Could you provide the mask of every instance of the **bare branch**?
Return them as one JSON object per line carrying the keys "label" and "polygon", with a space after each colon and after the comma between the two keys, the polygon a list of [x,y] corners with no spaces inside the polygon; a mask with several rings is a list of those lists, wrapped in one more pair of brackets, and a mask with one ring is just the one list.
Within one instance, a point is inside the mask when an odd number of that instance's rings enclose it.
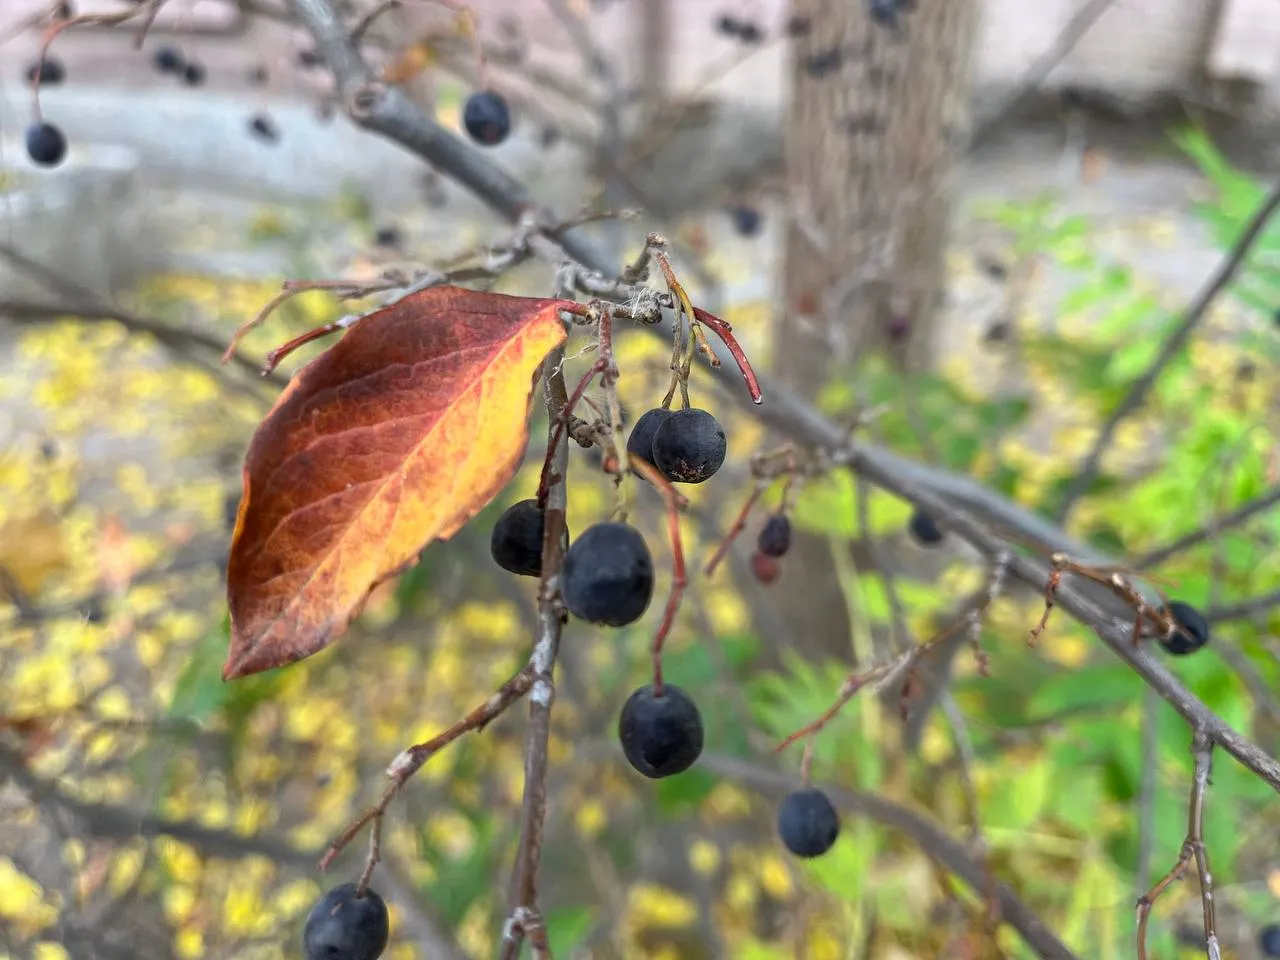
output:
{"label": "bare branch", "polygon": [[1157,566],[1179,553],[1212,538],[1240,524],[1280,502],[1280,487],[1276,487],[1266,493],[1231,512],[1215,518],[1200,528],[1178,537],[1166,545],[1152,550],[1138,558],[1133,565],[1136,570],[1143,570]]}
{"label": "bare branch", "polygon": [[1097,475],[1102,457],[1109,447],[1120,424],[1143,405],[1149,392],[1167,366],[1177,355],[1216,299],[1232,281],[1280,204],[1280,184],[1276,184],[1260,204],[1231,250],[1185,312],[1183,320],[1165,341],[1159,353],[1133,384],[1124,398],[1104,424],[1073,480],[1068,484],[1053,516],[1060,522],[1066,518],[1072,506],[1086,491]]}

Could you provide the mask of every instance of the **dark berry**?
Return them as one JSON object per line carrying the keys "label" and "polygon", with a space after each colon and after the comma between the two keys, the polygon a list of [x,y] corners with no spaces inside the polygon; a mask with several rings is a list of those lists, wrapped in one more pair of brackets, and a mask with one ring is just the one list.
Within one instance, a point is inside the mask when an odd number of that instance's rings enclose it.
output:
{"label": "dark berry", "polygon": [[74,15],[74,9],[72,4],[65,0],[58,5],[56,13],[58,19],[65,20],[71,19]]}
{"label": "dark berry", "polygon": [[1168,654],[1180,656],[1194,653],[1208,642],[1210,634],[1209,624],[1201,613],[1191,606],[1180,601],[1171,601],[1167,607],[1162,607],[1161,612],[1172,617],[1181,628],[1168,637],[1160,637],[1159,641]]}
{"label": "dark berry", "polygon": [[65,79],[66,74],[64,66],[61,61],[54,58],[47,58],[42,61],[31,65],[27,72],[27,82],[43,86],[60,85]]}
{"label": "dark berry", "polygon": [[183,71],[183,82],[189,86],[201,86],[205,82],[206,76],[206,70],[204,66],[196,62],[191,62],[186,65]]}
{"label": "dark berry", "polygon": [[797,856],[808,858],[820,856],[831,848],[839,834],[839,820],[837,812],[826,794],[817,788],[803,788],[787,795],[780,805],[777,822],[779,834],[787,848]]}
{"label": "dark berry", "polygon": [[312,909],[305,923],[303,941],[306,960],[377,960],[383,952],[389,939],[389,921],[387,908],[381,897],[371,889],[366,889],[363,897],[356,898],[356,883],[346,883],[329,891]]}
{"label": "dark berry", "polygon": [[912,515],[909,522],[909,530],[911,534],[920,544],[928,546],[936,545],[943,540],[944,534],[932,517],[917,509]]}
{"label": "dark berry", "polygon": [[639,532],[623,522],[603,522],[588,528],[570,547],[565,556],[563,572],[563,596],[569,612],[579,619],[596,624],[620,627],[632,623],[643,615],[651,599],[654,586],[654,564],[649,549]]}
{"label": "dark berry", "polygon": [[781,566],[777,559],[757,550],[752,556],[751,562],[753,574],[761,584],[767,585],[776,581],[781,574]]}
{"label": "dark berry", "polygon": [[259,114],[251,118],[249,125],[251,132],[257,137],[265,142],[273,143],[279,140],[279,131],[275,124],[270,117],[264,114]]}
{"label": "dark berry", "polygon": [[484,145],[495,145],[505,140],[510,133],[511,121],[509,107],[504,97],[494,91],[480,91],[471,95],[465,103],[463,119],[465,129],[473,140]]}
{"label": "dark berry", "polygon": [[175,47],[167,46],[159,49],[153,57],[153,63],[156,69],[163,73],[175,74],[183,70],[186,64],[182,52]]}
{"label": "dark berry", "polygon": [[298,52],[297,57],[297,64],[304,69],[312,69],[321,66],[324,62],[323,56],[317,51],[313,49],[303,49]]}
{"label": "dark berry", "polygon": [[898,16],[905,11],[906,5],[902,0],[869,0],[868,11],[872,20],[879,25],[893,29],[898,26]]}
{"label": "dark berry", "polygon": [[704,738],[702,721],[695,702],[680,688],[666,682],[662,688],[662,696],[656,696],[652,685],[643,686],[634,692],[623,707],[619,722],[619,737],[625,756],[633,768],[647,777],[655,779],[670,776],[687,770],[701,754]]}
{"label": "dark berry", "polygon": [[38,165],[51,167],[60,164],[65,158],[67,151],[67,140],[60,128],[48,122],[42,122],[28,127],[26,133],[26,145],[28,154],[32,161]]}
{"label": "dark berry", "polygon": [[1280,958],[1280,924],[1271,924],[1262,928],[1259,935],[1259,948],[1265,958]]}
{"label": "dark berry", "polygon": [[725,36],[737,38],[740,34],[743,25],[734,17],[730,15],[722,15],[717,18],[716,25],[716,30]]}
{"label": "dark berry", "polygon": [[760,43],[764,40],[764,34],[760,27],[754,22],[747,21],[740,25],[737,36],[740,41],[746,44],[752,45]]}
{"label": "dark berry", "polygon": [[672,415],[672,411],[662,408],[655,408],[646,412],[638,419],[627,440],[626,448],[629,455],[639,457],[652,464],[654,460],[654,437],[659,427]]}
{"label": "dark berry", "polygon": [[726,437],[723,429],[714,416],[704,410],[691,408],[674,412],[660,424],[654,435],[653,448],[654,464],[669,481],[685,483],[702,483],[715,474],[724,462],[727,449]]}
{"label": "dark berry", "polygon": [[740,236],[752,237],[758,234],[761,226],[761,215],[757,209],[747,206],[738,206],[731,208],[730,213],[735,230]]}
{"label": "dark berry", "polygon": [[773,514],[766,521],[759,534],[757,544],[758,551],[766,556],[776,558],[784,556],[788,552],[791,542],[791,526],[788,518],[783,514]]}
{"label": "dark berry", "polygon": [[541,575],[544,525],[544,514],[534,499],[526,499],[512,505],[499,518],[495,524],[491,536],[491,553],[494,559],[503,569],[518,575],[537,577]]}
{"label": "dark berry", "polygon": [[375,234],[374,240],[375,244],[381,247],[397,248],[401,245],[402,240],[399,229],[394,226],[385,226],[378,229]]}
{"label": "dark berry", "polygon": [[1010,333],[1010,326],[1008,322],[1004,320],[998,320],[991,323],[987,328],[983,335],[983,341],[987,343],[998,343],[1006,341],[1009,337]]}

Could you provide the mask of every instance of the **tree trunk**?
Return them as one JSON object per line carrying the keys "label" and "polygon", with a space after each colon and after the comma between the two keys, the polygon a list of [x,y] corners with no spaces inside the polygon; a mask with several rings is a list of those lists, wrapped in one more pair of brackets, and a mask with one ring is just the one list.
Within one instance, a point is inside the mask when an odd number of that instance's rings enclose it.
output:
{"label": "tree trunk", "polygon": [[[871,351],[884,351],[904,371],[926,369],[931,363],[944,276],[946,236],[950,217],[949,174],[966,140],[970,72],[979,0],[899,0],[895,25],[873,18],[871,7],[894,7],[884,0],[796,0],[791,18],[792,104],[786,150],[789,221],[783,283],[785,312],[775,326],[774,370],[788,385],[811,398],[833,374],[849,372],[853,363]],[[796,645],[807,656],[849,656],[849,626],[826,541],[806,536],[797,542],[784,576],[791,586],[779,597]]]}

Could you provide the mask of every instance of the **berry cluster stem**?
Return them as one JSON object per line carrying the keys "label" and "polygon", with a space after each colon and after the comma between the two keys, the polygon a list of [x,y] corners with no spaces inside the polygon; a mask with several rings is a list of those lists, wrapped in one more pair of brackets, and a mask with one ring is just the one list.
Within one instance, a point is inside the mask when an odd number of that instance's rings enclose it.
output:
{"label": "berry cluster stem", "polygon": [[671,589],[661,622],[652,642],[653,688],[655,696],[660,697],[663,691],[662,653],[666,638],[669,634],[688,582],[679,526],[679,512],[684,500],[671,483],[652,465],[638,456],[630,461],[632,469],[639,473],[657,488],[665,500],[669,535],[673,561],[673,577]]}

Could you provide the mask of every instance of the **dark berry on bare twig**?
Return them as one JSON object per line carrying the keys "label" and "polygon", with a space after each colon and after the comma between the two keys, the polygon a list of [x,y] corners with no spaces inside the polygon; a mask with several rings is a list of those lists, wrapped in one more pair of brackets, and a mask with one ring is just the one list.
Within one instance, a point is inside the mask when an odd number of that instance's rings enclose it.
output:
{"label": "dark berry on bare twig", "polygon": [[389,918],[385,901],[373,890],[367,887],[362,897],[356,897],[356,883],[346,883],[331,890],[312,908],[304,926],[303,943],[306,960],[377,960],[385,950],[389,937]]}
{"label": "dark berry on bare twig", "polygon": [[764,34],[761,28],[755,22],[747,21],[740,25],[737,36],[740,41],[745,44],[752,45],[761,43],[764,39]]}
{"label": "dark berry on bare twig", "polygon": [[153,58],[153,63],[156,69],[163,73],[176,74],[183,70],[186,64],[184,56],[176,47],[166,46],[157,50]]}
{"label": "dark berry on bare twig", "polygon": [[672,411],[659,407],[647,411],[638,419],[627,440],[626,449],[631,456],[639,457],[652,464],[654,463],[653,441],[658,428],[671,416]]}
{"label": "dark berry on bare twig", "polygon": [[674,412],[660,424],[654,435],[653,446],[654,465],[672,482],[691,483],[702,483],[715,474],[724,463],[727,447],[725,432],[714,416],[705,410],[692,408]]}
{"label": "dark berry on bare twig", "polygon": [[1209,624],[1202,614],[1190,605],[1180,601],[1171,601],[1167,607],[1162,607],[1161,612],[1172,617],[1181,628],[1168,637],[1160,637],[1159,641],[1168,654],[1180,656],[1191,654],[1198,650],[1208,642],[1210,634]]}
{"label": "dark berry on bare twig", "polygon": [[758,551],[766,556],[776,558],[784,556],[788,552],[791,542],[791,527],[789,519],[783,514],[773,514],[766,521],[759,534],[757,544]]}
{"label": "dark berry on bare twig", "polygon": [[757,550],[752,556],[751,562],[753,574],[761,584],[767,585],[776,581],[781,573],[781,566],[777,559]]}
{"label": "dark berry on bare twig", "polygon": [[634,527],[618,522],[603,522],[588,528],[571,546],[565,556],[563,573],[565,606],[575,617],[591,623],[619,627],[632,623],[643,615],[652,597],[654,585],[654,566],[652,556],[641,534]]}
{"label": "dark berry on bare twig", "polygon": [[61,61],[55,58],[47,58],[41,62],[34,63],[28,68],[26,76],[28,84],[34,83],[41,86],[47,86],[58,85],[64,82],[66,75],[65,68]]}
{"label": "dark berry on bare twig", "polygon": [[742,30],[742,23],[734,17],[730,15],[720,15],[716,21],[716,30],[723,35],[730,37],[737,38]]}
{"label": "dark berry on bare twig", "polygon": [[388,225],[379,228],[375,233],[374,242],[377,246],[389,248],[396,248],[400,246],[402,242],[402,238],[399,229],[393,225]]}
{"label": "dark berry on bare twig", "polygon": [[205,82],[206,76],[206,70],[204,66],[197,62],[190,62],[184,67],[182,81],[189,86],[201,86]]}
{"label": "dark berry on bare twig", "polygon": [[28,127],[26,133],[26,146],[29,157],[37,165],[50,167],[59,165],[65,158],[67,151],[67,140],[61,129],[52,123],[42,122]]}
{"label": "dark berry on bare twig", "polygon": [[777,824],[780,836],[788,850],[797,856],[807,858],[820,856],[828,851],[834,844],[839,832],[839,817],[830,800],[824,792],[816,788],[804,788],[786,795],[779,808]]}
{"label": "dark berry on bare twig", "polygon": [[535,499],[526,499],[512,505],[498,518],[491,535],[491,553],[494,559],[503,569],[518,575],[536,577],[541,576],[544,526],[544,512],[539,508]]}
{"label": "dark berry on bare twig", "polygon": [[920,510],[916,510],[912,515],[909,524],[909,530],[911,534],[921,545],[932,546],[942,542],[944,534],[932,517]]}
{"label": "dark berry on bare twig", "polygon": [[647,777],[656,779],[673,775],[688,769],[701,753],[704,736],[702,720],[694,701],[680,688],[668,683],[663,685],[661,696],[656,696],[652,684],[635,690],[622,709],[619,724],[619,737],[625,756],[633,768]]}
{"label": "dark berry on bare twig", "polygon": [[511,119],[508,104],[504,97],[494,91],[479,91],[470,96],[464,106],[463,120],[465,129],[471,138],[482,145],[495,145],[502,142],[508,137],[511,127]]}

